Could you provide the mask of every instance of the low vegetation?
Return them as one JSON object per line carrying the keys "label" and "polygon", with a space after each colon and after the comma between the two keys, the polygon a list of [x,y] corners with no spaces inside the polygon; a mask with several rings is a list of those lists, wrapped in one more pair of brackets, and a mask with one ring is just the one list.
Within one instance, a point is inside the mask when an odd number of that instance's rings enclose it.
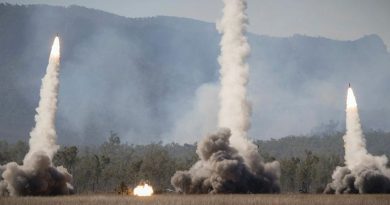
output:
{"label": "low vegetation", "polygon": [[[195,144],[186,144],[182,145],[174,143],[169,144],[155,143],[144,145],[134,145],[122,143],[118,133],[111,132],[106,142],[98,146],[63,146],[54,158],[55,165],[64,165],[74,176],[74,185],[78,194],[102,193],[120,193],[126,185],[134,188],[141,180],[148,180],[154,187],[156,193],[171,193],[173,188],[170,184],[170,179],[176,170],[186,170],[198,160]],[[263,158],[267,161],[278,160],[281,164],[281,187],[282,193],[320,193],[331,180],[331,175],[335,167],[343,164],[343,153],[342,134],[336,132],[329,135],[317,136],[292,136],[277,140],[257,141]],[[28,147],[26,142],[19,142],[11,144],[0,140],[0,165],[12,161],[21,163]],[[380,132],[371,132],[366,133],[369,152],[379,155],[384,154],[390,156],[390,150],[385,148],[390,147],[390,133]]]}
{"label": "low vegetation", "polygon": [[101,205],[105,204],[126,205],[183,205],[241,205],[310,205],[314,204],[319,205],[331,205],[335,204],[352,205],[385,205],[390,204],[390,195],[285,195],[280,195],[157,195],[150,197],[144,198],[129,196],[103,195],[93,196],[86,195],[82,196],[52,197],[26,197],[16,198],[12,197],[4,198],[0,198],[0,204],[27,205],[72,205],[76,204],[91,205]]}

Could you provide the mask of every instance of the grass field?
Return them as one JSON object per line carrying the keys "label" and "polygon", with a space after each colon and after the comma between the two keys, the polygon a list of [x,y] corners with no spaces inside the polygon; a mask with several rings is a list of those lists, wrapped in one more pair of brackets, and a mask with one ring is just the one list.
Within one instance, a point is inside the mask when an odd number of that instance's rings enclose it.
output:
{"label": "grass field", "polygon": [[281,195],[158,195],[146,198],[142,198],[131,196],[101,195],[70,196],[56,197],[10,197],[0,198],[0,205],[83,205],[103,205],[107,204],[120,205],[199,205],[344,205],[390,205],[390,195],[290,195],[285,194]]}

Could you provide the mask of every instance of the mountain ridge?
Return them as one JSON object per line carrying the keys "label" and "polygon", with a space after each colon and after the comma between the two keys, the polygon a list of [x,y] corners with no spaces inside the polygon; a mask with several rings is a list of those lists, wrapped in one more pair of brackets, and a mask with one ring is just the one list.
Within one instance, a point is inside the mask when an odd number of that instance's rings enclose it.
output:
{"label": "mountain ridge", "polygon": [[[140,18],[129,18],[94,9],[77,6],[62,7],[37,5],[23,6],[0,4],[0,73],[0,96],[5,96],[0,101],[0,137],[7,139],[26,139],[33,124],[33,118],[38,99],[40,82],[46,66],[51,40],[56,33],[60,33],[62,46],[62,62],[60,94],[57,126],[60,143],[67,143],[75,141],[81,143],[102,142],[111,129],[118,132],[129,142],[140,143],[162,140],[166,141],[193,142],[206,133],[214,130],[217,106],[219,37],[214,24],[192,19],[164,16]],[[390,56],[382,39],[374,33],[352,41],[342,41],[302,35],[287,37],[272,37],[248,33],[252,54],[249,60],[251,71],[249,93],[254,109],[251,136],[261,139],[307,133],[317,125],[332,120],[343,122],[344,89],[348,82],[357,87],[358,103],[362,104],[362,122],[371,128],[384,130],[390,122],[390,107],[379,103],[373,90],[385,92],[389,74]],[[387,101],[390,97],[384,93],[382,101]]]}

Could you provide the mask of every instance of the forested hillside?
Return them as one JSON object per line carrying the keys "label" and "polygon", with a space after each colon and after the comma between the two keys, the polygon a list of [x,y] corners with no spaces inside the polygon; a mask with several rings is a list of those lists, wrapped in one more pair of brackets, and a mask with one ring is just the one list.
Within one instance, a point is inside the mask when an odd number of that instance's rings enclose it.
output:
{"label": "forested hillside", "polygon": [[[277,158],[283,158],[291,156],[302,156],[305,154],[305,150],[312,150],[315,154],[326,155],[333,154],[343,156],[344,152],[343,143],[343,138],[342,140],[343,133],[336,133],[332,135],[314,136],[292,136],[286,137],[279,139],[274,139],[261,141],[257,141],[261,151],[262,150]],[[385,155],[390,156],[390,133],[378,131],[372,131],[365,133],[367,148],[369,152],[375,155]]]}
{"label": "forested hillside", "polygon": [[[76,6],[58,7],[41,5],[27,6],[0,4],[0,138],[15,142],[19,139],[26,140],[34,122],[34,115],[38,102],[40,80],[43,76],[51,43],[57,32],[61,38],[61,80],[57,126],[60,144],[99,144],[105,141],[105,133],[115,129],[122,137],[122,141],[130,144],[147,143],[154,141],[194,143],[207,133],[215,131],[218,106],[218,75],[219,35],[214,24],[190,19],[170,17],[127,18],[96,10]],[[310,133],[316,126],[329,121],[344,122],[345,90],[350,81],[354,86],[361,111],[363,125],[367,128],[387,130],[390,123],[390,105],[386,102],[390,100],[388,91],[390,72],[390,57],[382,40],[376,35],[368,35],[356,40],[342,41],[298,35],[282,38],[249,34],[251,48],[249,94],[253,109],[251,135],[254,139],[266,139]]]}

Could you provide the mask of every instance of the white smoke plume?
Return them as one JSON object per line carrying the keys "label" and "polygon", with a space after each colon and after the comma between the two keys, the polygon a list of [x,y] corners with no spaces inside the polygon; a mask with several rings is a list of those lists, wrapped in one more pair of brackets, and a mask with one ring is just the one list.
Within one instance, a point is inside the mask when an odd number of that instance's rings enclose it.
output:
{"label": "white smoke plume", "polygon": [[247,87],[249,76],[249,67],[246,61],[248,56],[250,53],[250,47],[245,36],[246,28],[248,21],[245,11],[247,5],[246,1],[236,0],[224,0],[225,6],[223,13],[223,17],[218,26],[220,33],[222,33],[222,39],[220,43],[221,50],[221,54],[218,60],[221,67],[220,70],[220,78],[221,86],[219,95],[220,99],[219,124],[219,127],[226,127],[232,130],[231,142],[236,142],[232,144],[239,144],[242,139],[246,138],[247,132],[250,127],[250,106],[247,97]]}
{"label": "white smoke plume", "polygon": [[345,155],[345,167],[337,167],[332,176],[333,182],[328,185],[324,193],[335,193],[339,194],[346,193],[390,193],[390,170],[386,167],[388,160],[386,156],[374,156],[369,154],[366,148],[366,143],[361,126],[356,99],[352,89],[349,87],[347,96],[346,117],[346,133],[343,138],[344,139]]}
{"label": "white smoke plume", "polygon": [[206,83],[199,87],[196,92],[193,101],[192,109],[190,109],[183,115],[179,119],[174,127],[173,132],[168,133],[167,136],[174,136],[169,140],[181,143],[194,143],[199,140],[208,133],[214,131],[217,126],[218,100],[219,85],[211,84]]}
{"label": "white smoke plume", "polygon": [[39,104],[36,110],[37,114],[35,116],[36,125],[35,126],[30,133],[30,139],[29,143],[30,149],[26,156],[25,155],[24,164],[28,163],[31,156],[38,151],[43,151],[51,160],[59,148],[56,142],[57,137],[55,127],[55,122],[57,107],[57,100],[59,84],[60,55],[59,39],[60,38],[56,37],[53,43],[50,55],[47,69],[46,74],[42,80],[41,90],[40,91],[40,99]]}
{"label": "white smoke plume", "polygon": [[19,165],[14,162],[10,162],[2,167],[2,175],[3,180],[0,183],[0,195],[22,196],[25,195],[56,195],[69,194],[73,192],[73,188],[71,184],[72,177],[64,167],[53,167],[52,160],[59,147],[56,143],[57,136],[56,134],[55,125],[57,106],[57,100],[59,84],[60,56],[60,48],[59,39],[57,35],[53,43],[45,76],[42,80],[39,105],[36,109],[37,113],[35,117],[36,124],[30,133],[29,150],[23,161],[23,165]]}
{"label": "white smoke plume", "polygon": [[219,93],[220,105],[218,124],[221,129],[216,133],[208,136],[200,142],[197,149],[197,153],[200,157],[200,161],[195,164],[189,171],[179,171],[172,177],[171,182],[177,191],[188,193],[272,193],[279,192],[279,186],[280,166],[278,162],[264,164],[256,146],[249,140],[247,135],[250,124],[251,107],[247,97],[247,86],[249,78],[249,68],[247,60],[251,50],[245,35],[248,22],[247,16],[245,12],[247,5],[246,0],[224,0],[223,18],[217,27],[222,35],[222,39],[220,43],[221,50],[221,54],[218,60],[221,66],[220,73],[221,88]]}

